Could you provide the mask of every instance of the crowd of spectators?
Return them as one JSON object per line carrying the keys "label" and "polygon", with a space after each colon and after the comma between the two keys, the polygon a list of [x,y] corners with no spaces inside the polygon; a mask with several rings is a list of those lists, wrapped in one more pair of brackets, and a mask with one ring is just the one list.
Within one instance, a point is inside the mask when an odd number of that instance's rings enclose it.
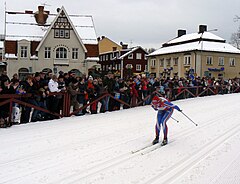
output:
{"label": "crowd of spectators", "polygon": [[[218,91],[217,93],[223,94],[232,92],[239,87],[240,81],[238,78],[226,80],[207,77],[197,77],[194,79],[173,77],[175,78],[157,78],[153,76],[137,75],[125,80],[121,79],[110,72],[106,76],[93,78],[91,75],[79,77],[74,72],[62,73],[64,72],[59,72],[58,76],[51,73],[36,72],[35,74],[29,75],[23,80],[20,80],[17,74],[14,74],[11,80],[4,71],[0,77],[0,94],[33,94],[26,98],[20,99],[25,102],[48,110],[58,114],[63,110],[63,96],[61,92],[70,94],[70,100],[71,110],[78,112],[74,115],[80,116],[89,113],[93,114],[129,108],[128,103],[131,107],[137,104],[148,105],[151,101],[151,97],[146,99],[146,97],[150,95],[156,90],[163,96],[169,99],[174,100],[191,97],[190,95],[184,95],[180,92],[187,87],[195,95],[198,86],[198,92],[204,91],[208,87]],[[55,119],[60,117],[29,107],[14,103],[13,106],[13,115],[11,120],[7,119],[9,116],[9,104],[0,105],[0,127],[10,126],[14,123],[17,124]],[[107,96],[98,102],[93,102],[98,98],[107,93],[111,94],[114,98],[114,99]],[[85,108],[80,111],[78,109],[89,103],[91,103],[90,108]],[[115,99],[123,100],[126,104],[121,105],[121,103]],[[7,99],[0,98],[0,103]],[[202,95],[209,95],[211,94],[205,93]],[[49,94],[54,93],[54,95]]]}

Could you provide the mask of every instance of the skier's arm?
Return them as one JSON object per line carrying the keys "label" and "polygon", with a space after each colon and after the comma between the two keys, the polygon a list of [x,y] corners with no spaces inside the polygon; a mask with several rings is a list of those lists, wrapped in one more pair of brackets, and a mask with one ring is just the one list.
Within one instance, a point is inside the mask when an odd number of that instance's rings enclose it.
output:
{"label": "skier's arm", "polygon": [[169,102],[166,102],[164,103],[167,107],[172,108],[173,108],[181,112],[182,111],[178,106],[173,104]]}

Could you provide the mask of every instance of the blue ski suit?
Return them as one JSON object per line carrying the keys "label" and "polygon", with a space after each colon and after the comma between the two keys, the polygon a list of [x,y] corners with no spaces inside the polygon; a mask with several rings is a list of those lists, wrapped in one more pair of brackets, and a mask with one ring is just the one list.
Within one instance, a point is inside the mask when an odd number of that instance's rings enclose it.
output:
{"label": "blue ski suit", "polygon": [[167,124],[166,124],[168,120],[171,116],[173,112],[174,109],[181,111],[179,107],[178,106],[173,104],[166,99],[162,97],[157,97],[160,99],[158,100],[154,100],[153,98],[152,105],[151,103],[153,109],[157,111],[158,111],[157,118],[157,120],[155,128],[156,136],[159,137],[160,129],[161,131],[161,126],[163,127],[164,139],[167,140],[168,129]]}

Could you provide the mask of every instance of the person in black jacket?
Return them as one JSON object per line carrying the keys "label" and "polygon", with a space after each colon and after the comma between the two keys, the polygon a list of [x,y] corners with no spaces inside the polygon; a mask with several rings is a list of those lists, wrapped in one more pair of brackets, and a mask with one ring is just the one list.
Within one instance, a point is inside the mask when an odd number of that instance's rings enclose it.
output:
{"label": "person in black jacket", "polygon": [[[9,117],[10,109],[10,105],[9,103],[1,106],[0,107],[0,128],[4,128],[12,126],[11,120],[8,120],[7,122],[7,117]],[[7,78],[3,79],[5,80],[2,80],[0,89],[0,94],[15,94],[15,91],[13,87]],[[7,99],[1,99],[1,101],[5,101]]]}
{"label": "person in black jacket", "polygon": [[[25,90],[27,94],[32,94],[32,96],[27,98],[23,98],[23,102],[24,101],[31,104],[38,106],[38,105],[33,95],[37,93],[37,89],[33,82],[33,78],[30,74],[26,79],[25,81],[21,82],[21,86],[22,85],[24,90]],[[31,111],[32,108],[27,106],[22,106],[22,110],[21,119],[20,123],[28,123],[30,119],[30,115]],[[37,112],[38,111],[34,110],[32,116],[32,121],[35,121],[35,117],[37,116]]]}

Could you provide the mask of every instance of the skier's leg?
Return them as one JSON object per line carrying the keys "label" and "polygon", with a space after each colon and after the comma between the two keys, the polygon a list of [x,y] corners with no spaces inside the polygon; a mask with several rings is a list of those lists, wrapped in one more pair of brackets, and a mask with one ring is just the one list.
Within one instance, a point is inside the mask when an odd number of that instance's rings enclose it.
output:
{"label": "skier's leg", "polygon": [[173,112],[173,111],[172,107],[170,110],[166,111],[165,112],[163,116],[162,121],[163,128],[164,138],[162,144],[162,145],[166,145],[168,141],[167,134],[168,136],[168,131],[167,122],[168,120],[171,116]]}
{"label": "skier's leg", "polygon": [[161,127],[162,112],[158,112],[156,125],[155,126],[155,132],[156,136],[152,143],[153,145],[159,142],[159,138]]}

